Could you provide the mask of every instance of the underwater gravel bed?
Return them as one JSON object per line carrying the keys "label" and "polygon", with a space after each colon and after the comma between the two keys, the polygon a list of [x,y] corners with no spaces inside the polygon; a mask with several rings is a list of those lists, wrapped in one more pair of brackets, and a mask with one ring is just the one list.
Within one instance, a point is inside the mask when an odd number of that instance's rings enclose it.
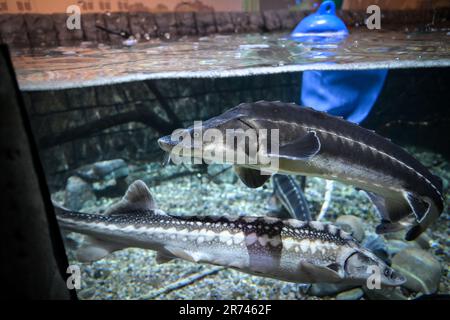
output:
{"label": "underwater gravel bed", "polygon": [[[157,264],[155,260],[156,252],[140,249],[127,249],[116,252],[106,258],[91,264],[81,264],[75,259],[73,250],[68,246],[69,263],[80,265],[82,273],[81,288],[78,292],[79,299],[140,299],[151,296],[156,299],[334,299],[334,296],[319,298],[305,293],[307,286],[249,275],[227,268],[172,291],[155,296],[151,295],[181,279],[218,267],[192,263],[177,259],[165,264]],[[198,173],[158,183],[154,183],[158,179],[187,170],[195,170],[189,167],[173,166],[162,167],[157,164],[129,163],[130,174],[126,182],[142,179],[148,184],[155,198],[159,208],[172,214],[207,215],[266,215],[269,209],[268,201],[272,191],[272,183],[266,183],[264,187],[256,190],[248,188],[236,179],[232,169],[226,170],[211,181],[208,175]],[[431,247],[428,251],[438,259],[442,267],[442,275],[439,286],[439,293],[450,293],[449,267],[450,247],[449,234],[448,191],[450,176],[450,164],[439,154],[408,148],[422,163],[443,179],[445,199],[445,209],[439,220],[427,232],[431,239]],[[332,222],[340,215],[353,215],[363,218],[366,235],[373,232],[378,222],[378,217],[374,207],[363,192],[358,192],[351,186],[335,183],[331,203],[324,220]],[[313,215],[319,212],[324,199],[325,180],[317,178],[308,178],[305,193]],[[93,203],[87,203],[81,211],[94,212],[105,208],[120,198],[102,198]],[[71,232],[68,243],[75,247],[82,241],[82,236]],[[207,170],[217,172],[223,171],[224,166],[214,165]],[[55,199],[62,199],[64,191],[53,193]],[[409,292],[409,297],[415,296]]]}

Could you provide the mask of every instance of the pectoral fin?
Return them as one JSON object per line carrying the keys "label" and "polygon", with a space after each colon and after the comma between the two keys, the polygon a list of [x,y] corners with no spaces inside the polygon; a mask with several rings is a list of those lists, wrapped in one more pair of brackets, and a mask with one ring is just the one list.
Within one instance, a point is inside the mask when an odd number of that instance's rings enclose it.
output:
{"label": "pectoral fin", "polygon": [[157,252],[156,257],[156,261],[158,264],[162,264],[167,263],[177,258],[169,253],[161,252]]}
{"label": "pectoral fin", "polygon": [[200,254],[196,252],[191,252],[180,248],[167,246],[164,248],[175,258],[180,258],[189,261],[194,262],[198,262],[202,259],[201,254]]}
{"label": "pectoral fin", "polygon": [[343,278],[338,271],[337,265],[333,264],[329,266],[324,266],[314,265],[308,262],[302,261],[299,266],[299,271],[305,274],[311,283],[322,282],[340,282]]}
{"label": "pectoral fin", "polygon": [[377,233],[381,233],[392,232],[400,230],[404,228],[404,226],[398,222],[409,216],[412,211],[409,204],[403,197],[393,198],[386,198],[371,192],[365,191],[371,201],[375,206],[381,218],[382,222],[377,228]]}
{"label": "pectoral fin", "polygon": [[82,262],[90,262],[99,260],[103,258],[111,253],[115,251],[120,250],[126,248],[122,245],[117,243],[104,241],[93,237],[86,236],[83,244],[81,248],[77,250],[76,255],[77,259]]}
{"label": "pectoral fin", "polygon": [[386,220],[382,220],[382,221],[378,226],[377,225],[375,230],[377,234],[383,234],[387,233],[396,232],[404,229],[406,227],[405,226],[398,222],[391,222]]}
{"label": "pectoral fin", "polygon": [[260,170],[252,169],[239,166],[234,166],[235,171],[236,173],[239,177],[242,182],[248,187],[253,188],[257,188],[263,185],[270,177],[270,175],[264,174],[262,174]]}
{"label": "pectoral fin", "polygon": [[320,150],[321,144],[319,139],[314,131],[310,131],[305,135],[298,139],[288,144],[283,145],[279,147],[278,154],[275,150],[271,150],[268,156],[282,158],[292,160],[308,160],[315,156]]}

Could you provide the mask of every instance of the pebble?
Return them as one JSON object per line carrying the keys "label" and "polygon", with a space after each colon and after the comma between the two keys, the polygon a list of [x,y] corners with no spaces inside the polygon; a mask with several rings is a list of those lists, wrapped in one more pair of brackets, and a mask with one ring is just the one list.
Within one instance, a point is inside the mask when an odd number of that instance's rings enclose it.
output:
{"label": "pebble", "polygon": [[91,185],[82,179],[76,176],[72,176],[68,178],[66,186],[65,193],[64,205],[70,209],[75,210],[79,210],[89,201],[95,201],[96,199],[92,189]]}
{"label": "pebble", "polygon": [[129,171],[128,167],[126,163],[123,159],[115,159],[113,160],[109,160],[105,161],[97,162],[93,164],[93,173],[100,178],[105,179],[109,179],[114,178],[116,179],[126,177],[129,175]]}
{"label": "pebble", "polygon": [[393,256],[400,252],[409,248],[413,248],[420,249],[420,245],[416,242],[414,241],[410,241],[398,240],[395,239],[387,241],[387,251],[389,252],[390,256]]}
{"label": "pebble", "polygon": [[356,288],[351,290],[339,293],[336,297],[336,300],[360,300],[364,294],[364,291],[360,288]]}
{"label": "pebble", "polygon": [[338,284],[328,283],[314,283],[316,284],[312,284],[308,291],[308,294],[319,297],[329,296],[333,296],[341,292],[357,287],[357,285],[347,284],[342,284],[336,283]]}
{"label": "pebble", "polygon": [[95,296],[95,292],[96,292],[94,287],[90,287],[77,291],[77,297],[82,300],[88,300]]}
{"label": "pebble", "polygon": [[427,294],[435,293],[438,288],[441,275],[441,266],[438,260],[431,254],[424,250],[415,248],[409,248],[401,251],[394,256],[392,260],[392,267],[406,277],[407,281],[403,286],[413,291],[426,293]]}

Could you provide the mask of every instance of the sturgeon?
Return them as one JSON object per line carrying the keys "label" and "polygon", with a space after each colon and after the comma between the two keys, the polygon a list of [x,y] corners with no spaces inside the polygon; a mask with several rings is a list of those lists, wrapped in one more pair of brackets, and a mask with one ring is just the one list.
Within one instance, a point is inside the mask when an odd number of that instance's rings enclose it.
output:
{"label": "sturgeon", "polygon": [[[279,161],[276,168],[260,162],[239,164],[235,166],[236,172],[247,186],[256,188],[265,183],[269,177],[265,172],[312,176],[339,181],[366,191],[381,216],[381,222],[377,227],[378,234],[408,228],[405,238],[410,241],[419,236],[443,211],[442,181],[402,148],[374,132],[335,116],[291,103],[259,101],[254,103],[243,103],[218,116],[203,122],[199,131],[194,127],[184,129],[184,133],[193,140],[186,141],[167,136],[158,139],[160,147],[165,151],[173,153],[175,146],[193,150],[194,157],[201,157],[205,160],[218,161],[210,155],[218,150],[226,152],[245,152],[248,157],[249,151],[255,146],[249,143],[252,131],[258,135],[262,128],[268,131],[266,142],[271,140],[270,134],[278,130],[279,138],[277,151],[268,143],[255,142],[258,154]],[[198,143],[198,132],[207,132],[208,129],[213,129],[227,136],[227,130],[234,130],[236,140],[245,141],[244,148],[238,149],[238,143],[229,143],[225,140],[203,139]],[[222,162],[236,164],[233,160],[226,159]]]}
{"label": "sturgeon", "polygon": [[157,251],[157,262],[162,263],[178,258],[193,262],[213,264],[233,268],[246,273],[292,282],[305,283],[324,282],[364,284],[377,268],[381,285],[396,286],[403,284],[406,279],[387,265],[375,255],[361,246],[347,233],[334,226],[316,222],[304,222],[292,219],[284,220],[267,217],[195,216],[183,217],[170,215],[158,209],[150,192],[144,182],[138,180],[131,184],[122,200],[108,209],[105,214],[92,214],[73,212],[54,203],[57,219],[61,228],[89,236],[83,247],[78,250],[77,257],[80,261],[92,261],[100,259],[114,251],[129,247],[143,248]]}

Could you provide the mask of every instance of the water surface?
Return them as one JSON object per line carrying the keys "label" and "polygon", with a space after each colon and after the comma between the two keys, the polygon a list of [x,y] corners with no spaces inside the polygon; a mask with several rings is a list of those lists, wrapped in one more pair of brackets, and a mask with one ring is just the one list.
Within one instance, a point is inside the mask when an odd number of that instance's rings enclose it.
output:
{"label": "water surface", "polygon": [[39,90],[58,89],[117,83],[127,81],[168,78],[218,77],[241,76],[310,70],[335,70],[450,66],[450,32],[444,30],[429,32],[384,32],[359,29],[339,43],[300,43],[287,39],[285,34],[264,34],[215,35],[208,37],[185,37],[176,41],[168,41],[154,40],[138,44],[132,47],[114,47],[85,43],[79,47],[66,47],[34,49],[32,52],[18,51],[13,52],[13,59],[21,90]]}

